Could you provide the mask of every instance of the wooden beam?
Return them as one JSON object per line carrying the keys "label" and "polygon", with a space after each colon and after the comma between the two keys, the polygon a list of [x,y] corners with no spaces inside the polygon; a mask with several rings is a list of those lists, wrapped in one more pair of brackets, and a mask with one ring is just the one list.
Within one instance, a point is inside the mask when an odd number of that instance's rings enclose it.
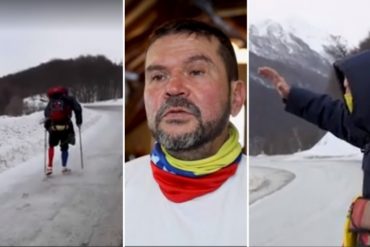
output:
{"label": "wooden beam", "polygon": [[136,71],[138,67],[144,64],[145,59],[145,55],[146,55],[144,51],[138,55],[136,58],[129,62],[126,68],[129,70],[134,71]]}
{"label": "wooden beam", "polygon": [[129,26],[139,18],[143,16],[143,14],[149,10],[156,2],[155,0],[144,0],[146,1],[141,1],[141,2],[134,10],[129,12],[130,13],[126,13],[125,24],[126,27]]}
{"label": "wooden beam", "polygon": [[242,8],[238,7],[234,8],[224,9],[216,9],[215,12],[218,16],[223,17],[231,17],[242,16],[246,16],[247,14],[247,9],[243,7]]}
{"label": "wooden beam", "polygon": [[125,33],[125,39],[128,40],[129,40],[143,33],[150,28],[152,23],[157,17],[158,16],[156,12],[151,12],[147,15],[146,15],[144,20],[136,27]]}

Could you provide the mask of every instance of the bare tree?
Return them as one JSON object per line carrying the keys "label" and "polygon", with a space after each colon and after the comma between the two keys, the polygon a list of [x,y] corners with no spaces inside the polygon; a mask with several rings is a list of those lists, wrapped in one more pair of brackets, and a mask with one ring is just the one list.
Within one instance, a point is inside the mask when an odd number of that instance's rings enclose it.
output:
{"label": "bare tree", "polygon": [[5,108],[5,114],[7,115],[16,116],[22,114],[23,108],[23,103],[22,98],[17,95],[15,95],[11,97],[10,101],[6,107]]}
{"label": "bare tree", "polygon": [[361,51],[365,50],[369,50],[370,48],[370,33],[369,31],[367,38],[366,38],[362,41],[360,42],[359,46],[359,50]]}
{"label": "bare tree", "polygon": [[329,46],[324,45],[324,51],[329,55],[335,60],[342,58],[348,55],[349,53],[348,44],[347,42],[342,36],[338,35],[332,35],[330,36],[332,43],[332,45],[327,45]]}

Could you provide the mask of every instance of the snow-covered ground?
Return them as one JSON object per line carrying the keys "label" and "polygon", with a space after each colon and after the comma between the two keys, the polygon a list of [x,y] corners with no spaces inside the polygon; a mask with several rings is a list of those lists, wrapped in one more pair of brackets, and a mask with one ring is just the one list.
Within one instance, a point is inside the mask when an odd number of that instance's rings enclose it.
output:
{"label": "snow-covered ground", "polygon": [[21,117],[0,117],[0,162],[2,171],[0,175],[0,223],[0,244],[7,246],[39,245],[48,246],[105,246],[120,245],[122,241],[122,141],[123,132],[122,101],[90,104],[83,109],[82,141],[83,145],[84,169],[80,168],[80,160],[79,137],[75,146],[70,146],[69,166],[72,170],[72,174],[65,176],[61,175],[60,152],[56,149],[54,164],[54,173],[51,178],[47,178],[43,175],[44,153],[44,130],[40,122],[43,116],[41,112]]}
{"label": "snow-covered ground", "polygon": [[358,149],[340,140],[328,133],[312,149],[291,155],[265,156],[250,157],[250,242],[251,246],[340,246],[342,242],[344,221],[349,206],[354,197],[361,193],[362,180],[361,161],[361,154]]}

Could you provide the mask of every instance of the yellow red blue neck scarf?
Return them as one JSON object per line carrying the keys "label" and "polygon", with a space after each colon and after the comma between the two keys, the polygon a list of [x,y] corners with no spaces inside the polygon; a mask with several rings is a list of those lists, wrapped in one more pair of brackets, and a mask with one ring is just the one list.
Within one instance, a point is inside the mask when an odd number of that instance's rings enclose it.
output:
{"label": "yellow red blue neck scarf", "polygon": [[190,161],[186,161],[178,159],[172,156],[167,152],[165,148],[161,146],[157,143],[154,148],[151,155],[151,159],[153,163],[163,170],[176,174],[189,177],[194,177],[201,176],[213,173],[235,162],[240,157],[241,151],[241,146],[238,141],[239,135],[237,129],[230,123],[229,132],[229,136],[228,140],[224,143],[216,154],[207,158],[198,160]]}
{"label": "yellow red blue neck scarf", "polygon": [[156,143],[151,155],[151,168],[155,179],[165,197],[169,200],[176,203],[180,203],[189,201],[195,198],[212,192],[216,190],[231,177],[235,174],[238,165],[242,157],[240,144],[238,142],[238,133],[235,127],[230,124],[230,134],[228,139],[216,154],[208,158],[195,161],[185,161],[179,160],[171,156]]}

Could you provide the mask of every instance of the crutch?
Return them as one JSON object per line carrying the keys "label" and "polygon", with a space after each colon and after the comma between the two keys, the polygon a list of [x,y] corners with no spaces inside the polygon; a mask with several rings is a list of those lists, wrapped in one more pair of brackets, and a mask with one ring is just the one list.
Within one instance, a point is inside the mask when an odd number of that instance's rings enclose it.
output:
{"label": "crutch", "polygon": [[45,128],[44,137],[44,174],[46,174],[47,158],[47,131]]}
{"label": "crutch", "polygon": [[81,128],[82,127],[78,126],[79,131],[79,135],[80,149],[81,166],[81,170],[82,169],[84,168],[83,157],[82,143],[81,132]]}

